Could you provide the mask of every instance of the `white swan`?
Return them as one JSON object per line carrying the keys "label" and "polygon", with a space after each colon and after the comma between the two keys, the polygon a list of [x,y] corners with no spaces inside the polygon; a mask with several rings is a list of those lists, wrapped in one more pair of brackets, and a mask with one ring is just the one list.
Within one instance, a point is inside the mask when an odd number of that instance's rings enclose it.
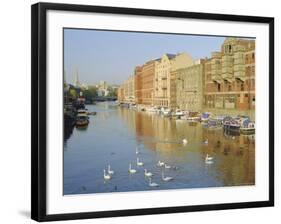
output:
{"label": "white swan", "polygon": [[138,157],[137,158],[137,166],[143,166],[144,164],[142,161],[141,163]]}
{"label": "white swan", "polygon": [[151,178],[149,178],[149,186],[152,187],[158,187],[160,185],[158,184],[154,182],[153,183]]}
{"label": "white swan", "polygon": [[207,154],[205,158],[205,163],[208,164],[212,164],[213,162],[213,157],[211,157]]}
{"label": "white swan", "polygon": [[207,161],[213,160],[213,157],[210,157],[208,153],[205,158],[205,160],[209,160]]}
{"label": "white swan", "polygon": [[128,169],[129,173],[135,174],[134,173],[138,172],[134,169],[133,170],[130,162],[129,167],[129,171]]}
{"label": "white swan", "polygon": [[208,140],[207,138],[204,142],[204,144],[208,144]]}
{"label": "white swan", "polygon": [[160,161],[158,161],[157,166],[160,166],[161,167],[165,165],[165,163]]}
{"label": "white swan", "polygon": [[111,179],[111,176],[108,174],[106,174],[106,170],[104,168],[103,172],[104,170],[104,179],[107,180]]}
{"label": "white swan", "polygon": [[144,172],[145,176],[150,177],[154,175],[150,172],[147,172],[147,169],[144,169]]}
{"label": "white swan", "polygon": [[113,169],[112,171],[110,165],[108,165],[108,172],[107,170],[108,174],[113,175],[114,173]]}
{"label": "white swan", "polygon": [[171,167],[170,165],[165,164],[165,168],[168,169],[172,168]]}
{"label": "white swan", "polygon": [[188,140],[187,139],[183,139],[182,142],[185,146],[188,142]]}
{"label": "white swan", "polygon": [[173,177],[166,176],[165,178],[164,173],[162,170],[162,180],[167,182],[168,181],[169,181],[173,180]]}

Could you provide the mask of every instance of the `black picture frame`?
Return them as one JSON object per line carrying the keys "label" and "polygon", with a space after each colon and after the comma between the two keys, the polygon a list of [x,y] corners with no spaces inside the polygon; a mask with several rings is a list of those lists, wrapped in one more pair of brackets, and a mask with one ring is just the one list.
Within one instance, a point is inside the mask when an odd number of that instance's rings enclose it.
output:
{"label": "black picture frame", "polygon": [[[38,3],[32,5],[31,16],[31,24],[32,28],[31,33],[32,39],[31,56],[32,62],[31,67],[32,79],[31,88],[32,102],[31,109],[32,133],[31,174],[32,178],[31,183],[31,218],[37,221],[49,221],[108,217],[125,216],[185,212],[213,210],[248,208],[274,206],[274,18],[268,17],[262,17],[218,14],[157,10],[132,8],[109,7],[82,5],[45,3]],[[81,12],[95,12],[116,14],[164,17],[175,18],[183,18],[200,19],[222,21],[247,22],[269,24],[269,123],[269,197],[269,201],[263,201],[236,203],[214,204],[190,206],[166,207],[143,209],[122,210],[63,214],[54,214],[50,215],[46,214],[46,132],[47,125],[46,84],[46,14],[48,10],[57,10]]]}

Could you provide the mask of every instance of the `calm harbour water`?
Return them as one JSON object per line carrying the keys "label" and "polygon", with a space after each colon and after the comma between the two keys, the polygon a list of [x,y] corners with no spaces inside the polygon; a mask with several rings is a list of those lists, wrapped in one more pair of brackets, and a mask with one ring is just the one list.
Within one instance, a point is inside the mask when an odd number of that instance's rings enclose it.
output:
{"label": "calm harbour water", "polygon": [[[90,122],[87,128],[83,129],[74,128],[72,135],[64,142],[64,195],[77,194],[135,191],[172,189],[251,185],[255,184],[255,136],[234,136],[225,134],[222,129],[212,130],[204,127],[203,123],[190,123],[180,120],[173,120],[144,112],[139,112],[116,106],[109,102],[103,102],[96,105],[87,105],[88,111],[96,111],[98,115],[90,116]],[[108,163],[115,172],[111,180],[104,181],[103,176],[103,169],[107,169]],[[158,183],[159,187],[150,188],[148,178],[144,176],[144,168],[153,173],[152,182]],[[160,168],[156,165],[159,160],[163,161],[172,167],[171,169]],[[165,176],[173,177],[173,181],[165,182],[160,178],[163,169]],[[213,164],[204,163],[207,153],[213,157]],[[136,174],[128,174],[129,163],[132,163],[132,167],[137,170]],[[136,165],[137,156],[145,164],[141,168]],[[182,145],[182,139],[188,139],[188,144]],[[140,149],[136,156],[136,147]],[[208,138],[208,144],[203,143]]]}

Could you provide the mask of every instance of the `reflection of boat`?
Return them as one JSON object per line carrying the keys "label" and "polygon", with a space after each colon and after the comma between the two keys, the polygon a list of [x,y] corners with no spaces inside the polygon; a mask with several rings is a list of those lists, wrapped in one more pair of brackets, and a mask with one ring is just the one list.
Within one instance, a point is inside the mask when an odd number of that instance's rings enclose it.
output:
{"label": "reflection of boat", "polygon": [[96,112],[87,112],[87,115],[96,115],[98,113]]}
{"label": "reflection of boat", "polygon": [[151,108],[147,108],[146,111],[150,113],[157,113],[158,109],[155,107],[149,107]]}

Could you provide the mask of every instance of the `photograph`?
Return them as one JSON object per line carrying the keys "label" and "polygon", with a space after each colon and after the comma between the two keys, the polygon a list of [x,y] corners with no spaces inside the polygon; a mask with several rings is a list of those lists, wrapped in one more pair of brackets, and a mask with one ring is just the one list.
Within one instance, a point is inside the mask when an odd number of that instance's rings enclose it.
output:
{"label": "photograph", "polygon": [[228,36],[187,33],[174,33],[95,29],[63,27],[63,71],[59,75],[63,76],[63,168],[63,195],[94,194],[124,192],[189,190],[201,188],[219,188],[249,186],[255,186],[255,50],[256,38],[247,36]]}

